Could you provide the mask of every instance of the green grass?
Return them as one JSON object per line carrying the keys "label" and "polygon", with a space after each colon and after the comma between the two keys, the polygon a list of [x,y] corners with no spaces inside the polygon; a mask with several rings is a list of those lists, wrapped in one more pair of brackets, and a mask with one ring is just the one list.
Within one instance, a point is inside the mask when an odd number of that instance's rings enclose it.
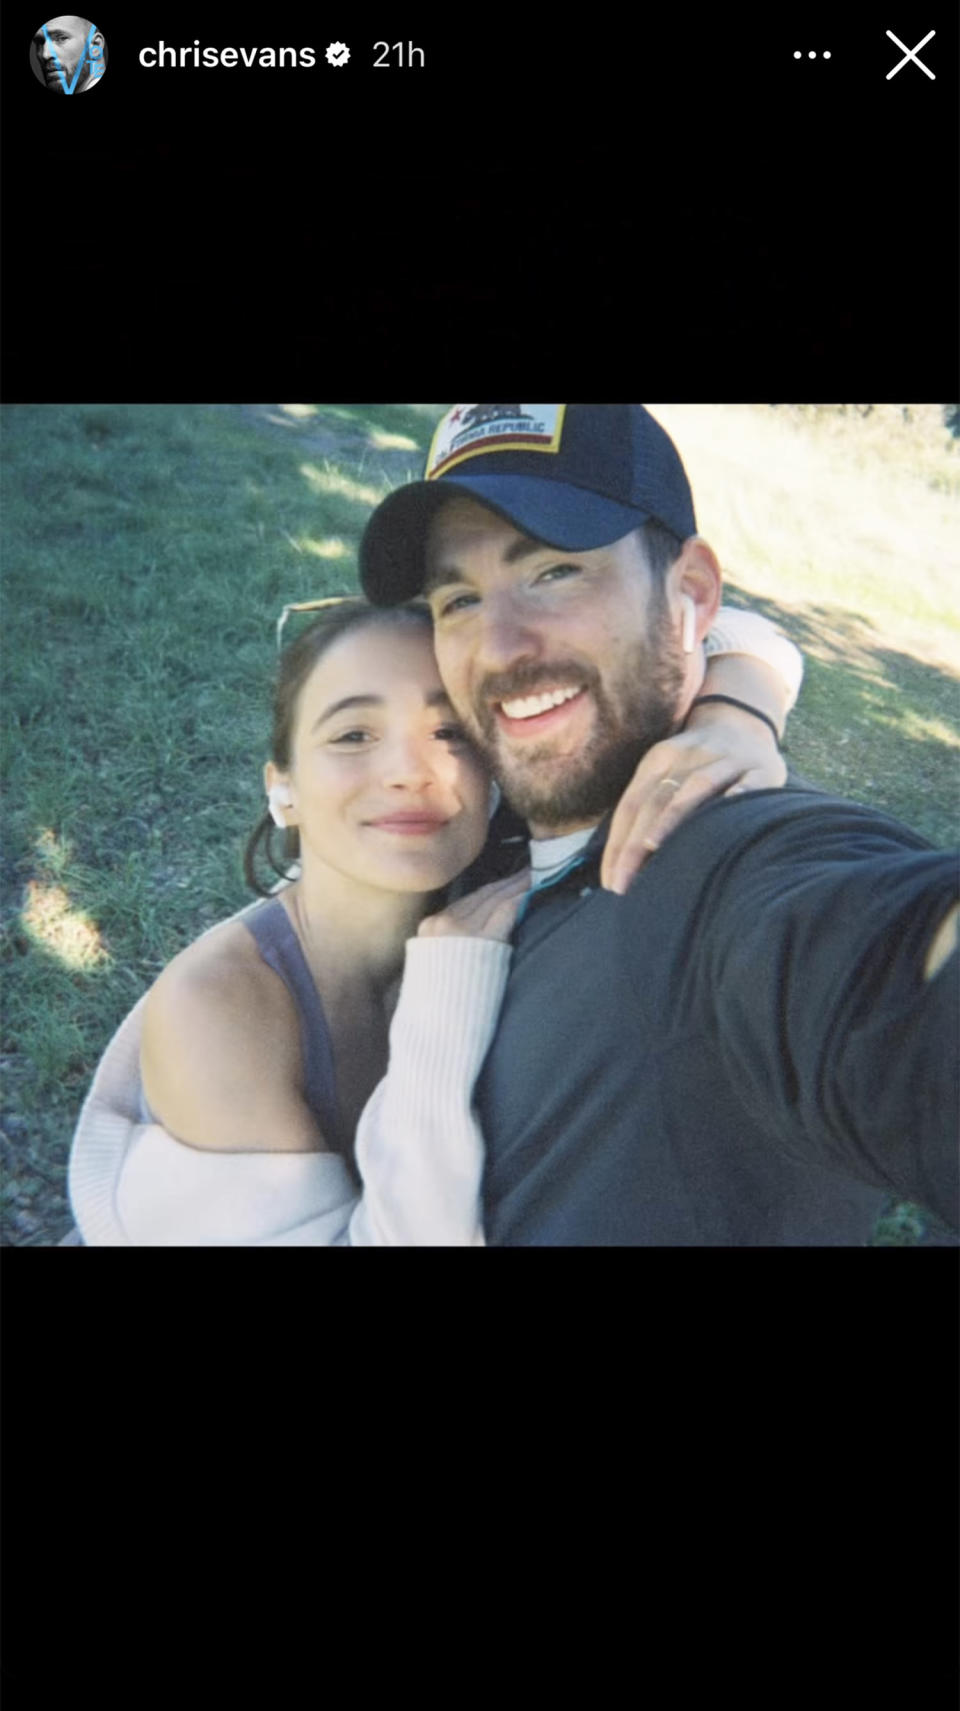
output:
{"label": "green grass", "polygon": [[355,587],[355,546],[372,503],[401,475],[421,463],[440,408],[347,406],[323,415],[322,427],[336,434],[337,456],[308,440],[314,421],[290,416],[290,436],[250,422],[231,407],[11,407],[2,418],[4,481],[4,827],[0,940],[6,996],[0,1051],[6,1089],[2,1170],[3,1239],[8,1242],[55,1240],[69,1225],[64,1172],[70,1137],[94,1064],[114,1027],[167,961],[200,931],[248,901],[240,869],[241,846],[260,812],[275,621],[283,604]]}
{"label": "green grass", "polygon": [[780,623],[806,654],[806,674],[801,700],[788,725],[787,752],[793,767],[823,787],[885,809],[910,823],[937,844],[953,845],[960,834],[960,442],[949,437],[938,406],[913,406],[907,423],[899,407],[879,406],[867,417],[811,408],[755,406],[651,406],[681,447],[696,497],[698,527],[719,553],[732,603],[750,606]]}
{"label": "green grass", "polygon": [[[23,1246],[57,1241],[70,1224],[64,1176],[70,1138],[94,1065],[115,1026],[175,952],[247,899],[240,864],[243,842],[260,812],[275,621],[283,604],[355,588],[356,545],[371,507],[390,486],[419,473],[442,404],[268,407],[16,406],[3,417],[4,822],[0,940],[5,996],[0,1062],[3,1072],[2,1241]],[[949,653],[959,618],[956,597],[944,595],[941,518],[955,519],[954,462],[925,448],[903,474],[873,446],[865,467],[831,440],[826,467],[818,422],[779,422],[763,436],[753,414],[727,419],[722,449],[711,465],[695,432],[690,458],[702,528],[732,567],[732,597],[782,619],[808,655],[807,682],[788,734],[791,762],[819,783],[890,808],[941,844],[957,837],[958,670]],[[858,559],[835,539],[845,492],[866,538]],[[755,480],[730,492],[740,431],[755,460]],[[883,537],[887,518],[895,545],[881,575],[869,540]],[[817,495],[791,494],[790,447]],[[913,1241],[910,1213],[901,1213],[882,1239]],[[911,560],[910,518],[921,542]],[[775,446],[767,465],[755,447]]]}

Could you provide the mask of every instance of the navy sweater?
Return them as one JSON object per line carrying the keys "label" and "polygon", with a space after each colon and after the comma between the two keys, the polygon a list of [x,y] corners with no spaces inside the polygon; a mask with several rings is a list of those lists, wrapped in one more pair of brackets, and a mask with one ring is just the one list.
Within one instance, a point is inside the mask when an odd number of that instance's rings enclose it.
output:
{"label": "navy sweater", "polygon": [[929,983],[922,967],[936,926],[957,896],[957,861],[886,815],[820,794],[788,789],[713,801],[682,825],[621,898],[599,888],[602,827],[578,868],[534,897],[514,934],[514,960],[498,1031],[477,1087],[477,1105],[488,1152],[483,1199],[490,1245],[859,1245],[869,1240],[878,1212],[891,1195],[920,1203],[957,1229],[958,955]]}

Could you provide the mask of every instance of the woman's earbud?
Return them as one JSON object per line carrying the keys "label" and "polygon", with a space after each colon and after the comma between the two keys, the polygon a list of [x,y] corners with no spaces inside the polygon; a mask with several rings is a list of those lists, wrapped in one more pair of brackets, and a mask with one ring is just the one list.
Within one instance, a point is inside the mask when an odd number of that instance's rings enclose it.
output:
{"label": "woman's earbud", "polygon": [[281,811],[282,808],[288,808],[292,806],[292,797],[288,786],[276,784],[269,789],[267,798],[270,816],[276,826],[286,828],[286,821]]}
{"label": "woman's earbud", "polygon": [[498,785],[495,781],[491,781],[488,810],[488,817],[492,819],[498,808],[502,799],[501,791]]}
{"label": "woman's earbud", "polygon": [[692,654],[695,645],[696,635],[696,609],[693,599],[688,595],[681,595],[681,602],[683,610],[681,638],[682,651],[686,654]]}

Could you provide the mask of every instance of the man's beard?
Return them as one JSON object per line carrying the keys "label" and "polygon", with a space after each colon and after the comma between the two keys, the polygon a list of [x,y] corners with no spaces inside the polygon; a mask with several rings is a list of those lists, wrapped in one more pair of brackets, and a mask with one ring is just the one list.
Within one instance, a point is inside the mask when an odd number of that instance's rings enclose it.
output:
{"label": "man's beard", "polygon": [[[80,61],[78,57],[70,66],[62,55],[58,66],[54,65],[53,70],[55,74],[51,81],[51,87],[64,95],[73,84],[75,74]],[[82,75],[77,81],[73,93],[79,92],[83,81]]]}
{"label": "man's beard", "polygon": [[[603,681],[596,670],[574,659],[532,664],[507,673],[488,676],[480,686],[469,722],[475,741],[483,750],[512,807],[527,820],[545,828],[598,820],[616,805],[646,751],[675,731],[685,669],[664,598],[651,613],[650,635],[625,652],[614,675]],[[523,752],[510,751],[497,724],[492,703],[529,695],[566,683],[581,683],[594,705],[594,726],[582,751],[569,757],[558,753],[553,743],[524,746]]]}

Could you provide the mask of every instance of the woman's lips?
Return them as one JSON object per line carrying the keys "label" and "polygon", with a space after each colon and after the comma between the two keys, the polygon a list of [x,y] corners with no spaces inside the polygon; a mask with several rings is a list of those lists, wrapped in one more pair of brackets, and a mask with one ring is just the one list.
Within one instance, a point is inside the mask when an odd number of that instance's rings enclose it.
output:
{"label": "woman's lips", "polygon": [[399,812],[369,821],[368,825],[380,830],[407,836],[426,835],[434,832],[447,824],[446,817],[427,814]]}

